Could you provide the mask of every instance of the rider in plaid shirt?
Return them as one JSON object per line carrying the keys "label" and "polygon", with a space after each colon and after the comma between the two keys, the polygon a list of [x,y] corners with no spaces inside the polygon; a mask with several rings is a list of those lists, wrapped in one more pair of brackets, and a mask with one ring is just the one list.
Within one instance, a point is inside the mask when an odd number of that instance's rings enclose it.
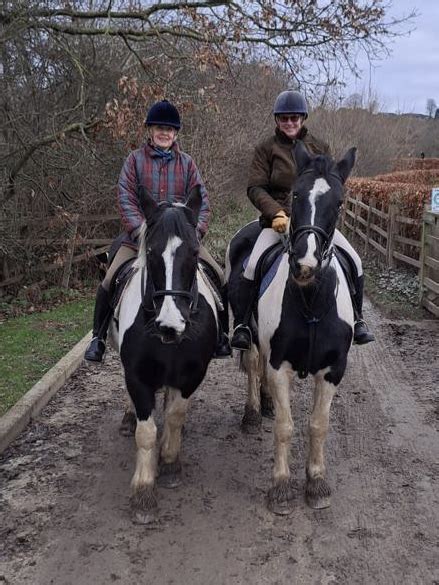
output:
{"label": "rider in plaid shirt", "polygon": [[129,235],[134,234],[133,243],[127,238],[126,245],[133,245],[144,218],[138,202],[138,185],[145,187],[147,192],[158,202],[166,201],[171,202],[184,202],[192,189],[199,186],[201,191],[202,199],[202,205],[199,215],[197,229],[200,239],[207,233],[210,215],[210,207],[206,190],[198,170],[192,158],[187,154],[181,151],[179,146],[175,141],[165,156],[163,152],[150,143],[146,143],[129,155],[124,163],[119,180],[119,192],[118,199],[119,209],[124,227]]}

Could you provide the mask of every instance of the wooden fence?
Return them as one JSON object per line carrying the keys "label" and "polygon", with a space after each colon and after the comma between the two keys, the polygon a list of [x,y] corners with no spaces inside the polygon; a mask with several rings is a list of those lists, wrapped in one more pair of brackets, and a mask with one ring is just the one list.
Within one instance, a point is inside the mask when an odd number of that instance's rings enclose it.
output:
{"label": "wooden fence", "polygon": [[367,204],[362,201],[360,196],[355,197],[347,196],[340,222],[340,228],[346,234],[348,238],[362,241],[364,249],[359,251],[365,259],[372,252],[381,259],[382,263],[389,268],[393,268],[403,265],[416,270],[419,276],[420,284],[420,301],[422,305],[435,315],[439,317],[439,215],[426,210],[422,220],[405,217],[401,214],[400,207],[394,203],[390,204],[388,210],[379,209],[373,199]]}
{"label": "wooden fence", "polygon": [[[379,209],[372,199],[367,205],[358,197],[347,196],[340,223],[341,230],[351,239],[361,240],[363,247],[358,250],[365,259],[371,252],[380,257],[384,265],[390,268],[405,265],[418,272],[420,279],[420,303],[435,315],[439,317],[439,215],[426,210],[422,220],[404,217],[396,204],[391,204],[388,210]],[[114,214],[84,216],[72,215],[67,222],[63,240],[58,241],[60,254],[57,262],[39,265],[36,270],[40,275],[58,270],[57,280],[61,286],[68,288],[73,265],[83,262],[108,250],[113,238],[97,237],[89,237],[90,234],[103,236],[105,231],[115,235],[120,227],[120,217]],[[8,267],[7,259],[3,257],[3,266],[0,262],[0,289],[28,280],[25,274],[15,272]],[[25,225],[38,225],[37,235],[32,239],[32,244],[46,246],[48,242],[55,243],[49,227],[44,221],[33,218],[26,221]]]}
{"label": "wooden fence", "polygon": [[[51,263],[43,262],[32,267],[32,272],[40,275],[59,272],[55,279],[63,288],[68,288],[73,265],[89,260],[108,250],[114,238],[96,237],[88,237],[83,234],[102,230],[102,225],[114,223],[111,233],[116,233],[120,226],[120,216],[114,213],[109,214],[81,216],[77,214],[71,215],[66,223],[62,239],[54,238],[50,225],[50,221],[40,218],[22,219],[19,223],[19,228],[26,226],[34,236],[23,238],[16,238],[18,242],[24,246],[41,246],[44,250],[48,247],[57,247],[59,251],[59,256],[56,261]],[[14,265],[6,257],[0,258],[0,290],[10,286],[18,285],[29,280],[28,275]],[[94,225],[93,230],[87,228]]]}

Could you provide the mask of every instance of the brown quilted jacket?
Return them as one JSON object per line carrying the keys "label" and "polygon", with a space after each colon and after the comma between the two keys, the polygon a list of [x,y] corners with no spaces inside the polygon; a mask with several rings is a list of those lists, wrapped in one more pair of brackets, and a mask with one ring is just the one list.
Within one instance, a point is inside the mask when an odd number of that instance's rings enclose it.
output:
{"label": "brown quilted jacket", "polygon": [[[291,189],[297,174],[297,169],[293,151],[296,140],[291,140],[277,129],[274,135],[263,141],[256,146],[249,173],[247,195],[255,207],[261,212],[262,216],[260,220],[263,227],[271,227],[272,218],[280,211],[284,210],[288,216],[291,210]],[[309,133],[306,127],[302,127],[298,137],[305,145],[311,154],[329,154],[329,146]]]}

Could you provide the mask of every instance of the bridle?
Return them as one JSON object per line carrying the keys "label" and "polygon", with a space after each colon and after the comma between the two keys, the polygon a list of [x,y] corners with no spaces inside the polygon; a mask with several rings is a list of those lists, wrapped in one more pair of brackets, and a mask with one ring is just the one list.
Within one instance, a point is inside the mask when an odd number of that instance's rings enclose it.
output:
{"label": "bridle", "polygon": [[[184,298],[189,300],[189,314],[192,314],[197,310],[198,303],[197,269],[196,271],[189,291],[174,289],[156,289],[151,277],[147,278],[146,272],[147,268],[143,266],[141,274],[141,304],[144,310],[157,316],[157,300],[166,296],[170,296]],[[151,275],[151,271],[147,272]],[[145,280],[147,284],[145,286]]]}
{"label": "bridle", "polygon": [[[315,235],[318,245],[318,252],[321,262],[332,259],[332,250],[331,243],[334,235],[336,222],[335,222],[333,231],[332,229],[329,233],[318,226],[314,225],[302,225],[295,229],[291,230],[292,222],[291,224],[287,249],[289,258],[290,268],[297,254],[294,248],[298,241],[305,236],[312,234]],[[335,172],[330,172],[329,175],[338,180],[342,184],[341,178]],[[301,176],[312,173],[314,173],[314,169],[310,169],[303,172]]]}
{"label": "bridle", "polygon": [[318,252],[322,262],[327,259],[330,259],[332,252],[331,244],[335,229],[328,233],[318,226],[312,225],[304,225],[290,231],[287,250],[288,250],[289,261],[290,267],[298,253],[294,248],[300,239],[307,235],[311,234],[315,234],[318,244]]}

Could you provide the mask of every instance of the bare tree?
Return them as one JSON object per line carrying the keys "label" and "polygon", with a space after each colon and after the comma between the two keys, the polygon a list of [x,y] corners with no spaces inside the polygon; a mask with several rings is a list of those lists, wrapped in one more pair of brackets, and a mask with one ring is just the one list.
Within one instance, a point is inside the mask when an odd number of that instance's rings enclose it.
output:
{"label": "bare tree", "polygon": [[[322,4],[307,0],[287,0],[281,3],[270,0],[250,0],[235,2],[228,0],[180,0],[158,1],[132,0],[126,3],[98,0],[56,1],[52,0],[5,0],[0,9],[0,41],[2,45],[2,65],[7,74],[4,84],[2,115],[2,132],[7,144],[0,154],[5,164],[3,176],[3,202],[16,196],[16,179],[38,151],[60,143],[69,136],[89,137],[103,121],[104,93],[113,91],[116,83],[114,71],[124,72],[135,63],[156,90],[163,89],[180,67],[209,66],[226,69],[238,61],[252,59],[281,62],[297,84],[310,83],[335,83],[339,66],[355,70],[355,51],[361,46],[373,60],[386,53],[386,40],[397,34],[395,26],[408,19],[389,19],[384,0],[370,0],[366,5],[358,0],[344,0]],[[157,74],[160,62],[175,69],[169,75]]]}
{"label": "bare tree", "polygon": [[432,118],[435,116],[436,108],[437,110],[437,105],[434,99],[432,98],[428,98],[426,104],[426,111],[429,117]]}

